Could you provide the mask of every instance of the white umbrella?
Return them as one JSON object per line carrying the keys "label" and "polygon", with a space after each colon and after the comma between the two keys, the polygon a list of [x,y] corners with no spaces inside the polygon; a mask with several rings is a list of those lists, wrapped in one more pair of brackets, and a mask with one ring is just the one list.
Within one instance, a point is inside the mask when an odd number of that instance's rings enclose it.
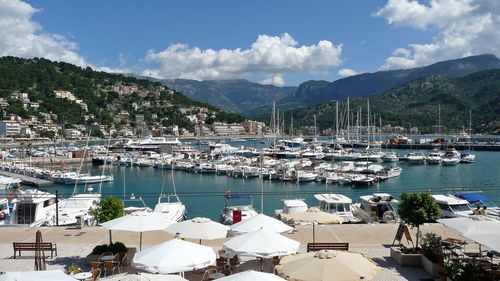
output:
{"label": "white umbrella", "polygon": [[442,219],[438,220],[438,222],[442,223],[446,226],[454,229],[458,231],[461,235],[474,241],[479,244],[486,246],[491,249],[496,251],[500,251],[500,235],[498,235],[500,232],[500,221],[493,219],[489,219],[480,217],[483,219],[460,218]]}
{"label": "white umbrella", "polygon": [[35,280],[40,281],[51,281],[55,280],[66,281],[75,281],[75,279],[60,270],[49,270],[45,271],[38,271],[16,272],[6,272],[0,275],[0,281],[31,281]]}
{"label": "white umbrella", "polygon": [[216,256],[212,248],[179,239],[174,239],[149,248],[136,254],[132,261],[134,267],[153,273],[167,274],[172,273],[189,271],[204,268],[211,265],[215,265]]}
{"label": "white umbrella", "polygon": [[300,281],[340,281],[369,280],[373,279],[379,270],[379,267],[372,261],[361,254],[344,251],[323,250],[316,252],[312,252],[284,257],[276,268],[277,272],[282,276],[286,276],[287,280]]}
{"label": "white umbrella", "polygon": [[284,236],[265,229],[259,229],[259,230],[240,235],[235,237],[230,240],[223,243],[225,247],[241,255],[246,255],[264,258],[269,258],[275,256],[282,256],[297,252],[300,246],[300,242],[291,239]]}
{"label": "white umbrella", "polygon": [[157,214],[148,212],[137,212],[132,214],[117,218],[107,222],[100,224],[105,228],[111,230],[120,230],[125,231],[140,232],[140,250],[142,250],[142,232],[159,230],[163,230],[170,225],[176,223],[173,221],[165,218]]}
{"label": "white umbrella", "polygon": [[250,218],[243,221],[237,223],[231,226],[231,229],[233,232],[244,233],[252,232],[260,229],[264,229],[268,230],[272,232],[279,233],[288,232],[293,230],[293,228],[286,224],[281,221],[263,214],[258,215]]}
{"label": "white umbrella", "polygon": [[273,274],[261,272],[250,270],[228,276],[221,278],[216,279],[219,281],[285,281],[285,279]]}
{"label": "white umbrella", "polygon": [[204,240],[208,240],[224,238],[227,236],[227,233],[230,229],[230,227],[213,221],[207,218],[197,217],[192,219],[173,224],[167,227],[166,231],[170,233],[175,234],[179,233],[180,237],[192,239],[200,239],[200,244],[202,239]]}
{"label": "white umbrella", "polygon": [[130,274],[119,276],[114,276],[110,278],[106,278],[107,281],[188,281],[188,280],[179,275],[169,275],[157,274],[141,273],[137,273],[135,274]]}
{"label": "white umbrella", "polygon": [[296,223],[307,223],[330,224],[342,224],[344,220],[340,216],[322,211],[317,208],[311,208],[305,212],[301,212],[289,214],[282,214],[282,217],[287,220],[290,220]]}

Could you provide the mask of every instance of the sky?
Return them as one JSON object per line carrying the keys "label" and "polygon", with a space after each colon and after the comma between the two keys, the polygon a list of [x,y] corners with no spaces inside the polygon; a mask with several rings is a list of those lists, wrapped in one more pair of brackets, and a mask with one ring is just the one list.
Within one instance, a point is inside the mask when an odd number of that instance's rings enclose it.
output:
{"label": "sky", "polygon": [[444,60],[486,53],[500,54],[500,0],[358,0],[342,1],[320,0],[307,1],[291,0],[258,0],[246,1],[224,0],[196,0],[173,1],[151,0],[140,1],[126,0],[50,0],[0,0],[0,56],[38,57],[67,62],[108,72],[130,73],[164,79],[179,78],[202,80],[221,79],[246,79],[264,84],[296,86],[307,80],[333,80],[365,72],[417,67]]}

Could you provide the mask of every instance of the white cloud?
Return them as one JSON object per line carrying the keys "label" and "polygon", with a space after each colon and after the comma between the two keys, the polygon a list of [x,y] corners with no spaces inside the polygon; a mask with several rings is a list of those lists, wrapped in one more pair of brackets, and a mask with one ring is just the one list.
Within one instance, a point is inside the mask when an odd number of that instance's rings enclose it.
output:
{"label": "white cloud", "polygon": [[500,56],[500,45],[496,43],[500,41],[500,15],[500,1],[494,0],[432,0],[426,5],[417,1],[405,0],[389,0],[384,7],[375,13],[375,15],[386,18],[389,24],[396,26],[407,26],[419,29],[425,29],[432,26],[436,28],[437,34],[430,43],[414,43],[405,48],[397,48],[391,56],[387,59],[380,69],[410,68],[425,65],[444,60],[486,53],[490,53]]}
{"label": "white cloud", "polygon": [[40,33],[42,27],[31,19],[32,15],[39,11],[27,3],[16,0],[0,0],[0,56],[14,56],[27,58],[38,57],[43,57],[52,60],[63,61],[75,64],[79,66],[84,66],[88,65],[84,58],[77,53],[77,45],[64,37],[56,34]]}
{"label": "white cloud", "polygon": [[203,50],[183,44],[173,44],[163,51],[157,52],[150,50],[145,59],[150,62],[156,62],[160,64],[160,69],[147,69],[141,74],[160,76],[164,78],[181,78],[201,80],[210,79],[223,79],[238,78],[256,75],[263,75],[267,77],[262,83],[270,83],[277,84],[284,83],[283,74],[305,71],[312,73],[323,72],[330,67],[341,64],[342,45],[335,45],[329,41],[323,40],[315,44],[307,46],[300,46],[289,34],[285,33],[280,36],[259,35],[256,41],[247,49],[223,49],[219,50],[207,49]]}
{"label": "white cloud", "polygon": [[285,83],[283,75],[279,74],[275,74],[277,75],[273,75],[259,82],[262,84],[267,85],[284,86]]}
{"label": "white cloud", "polygon": [[359,72],[358,72],[352,69],[351,69],[346,68],[342,69],[338,71],[338,75],[344,78],[345,77],[347,77],[357,75],[361,73]]}

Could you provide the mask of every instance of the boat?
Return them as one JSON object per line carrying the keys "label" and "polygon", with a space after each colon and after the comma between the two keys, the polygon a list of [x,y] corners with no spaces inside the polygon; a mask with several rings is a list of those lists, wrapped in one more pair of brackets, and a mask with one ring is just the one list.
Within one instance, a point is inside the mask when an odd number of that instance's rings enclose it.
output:
{"label": "boat", "polygon": [[473,211],[468,201],[452,195],[432,195],[432,196],[443,211],[442,216],[444,218],[463,217],[467,217],[473,213]]}
{"label": "boat", "polygon": [[[180,200],[176,193],[172,194],[161,194],[158,199],[158,202],[153,209],[153,213],[159,214],[163,217],[170,220],[178,222],[183,221],[186,217],[186,208],[184,204]],[[166,202],[164,201],[166,198]]]}
{"label": "boat", "polygon": [[352,207],[353,201],[348,197],[344,195],[340,194],[326,193],[328,194],[315,194],[314,196],[319,202],[319,209],[322,211],[340,216],[346,223],[356,223],[360,221],[353,215],[352,211]]}
{"label": "boat", "polygon": [[308,182],[315,181],[317,176],[319,176],[315,173],[303,171],[298,171],[296,174],[296,180],[298,183],[303,182]]}
{"label": "boat", "polygon": [[14,196],[10,203],[13,205],[9,224],[14,225],[37,226],[54,225],[56,221],[56,195],[47,192],[34,189],[20,190],[22,189],[17,189],[13,192]]}
{"label": "boat", "polygon": [[77,184],[90,184],[97,183],[110,182],[114,180],[113,174],[109,175],[89,175],[85,174],[83,175],[79,175],[66,177],[64,181],[64,184],[68,185]]}
{"label": "boat", "polygon": [[398,167],[393,167],[391,168],[385,168],[382,170],[375,173],[376,177],[380,179],[381,180],[383,180],[391,178],[400,176],[402,171],[402,168]]}
{"label": "boat", "polygon": [[[245,194],[232,194],[226,191],[225,198],[225,207],[221,210],[219,222],[226,225],[231,225],[240,221],[242,221],[258,215],[257,211],[253,207],[253,199],[251,195]],[[229,202],[235,200],[245,200],[247,204],[234,205]]]}
{"label": "boat", "polygon": [[460,153],[453,148],[448,148],[446,151],[441,163],[446,166],[450,166],[459,164],[461,161],[461,157]]}
{"label": "boat", "polygon": [[397,156],[395,152],[385,152],[382,156],[381,158],[383,162],[395,162],[399,161],[399,157]]}
{"label": "boat", "polygon": [[279,209],[275,210],[275,217],[279,219],[281,219],[282,215],[299,213],[308,211],[308,206],[304,199],[284,199],[286,200],[282,200],[282,209]]}
{"label": "boat", "polygon": [[371,223],[373,222],[392,223],[396,223],[400,220],[397,214],[397,207],[398,201],[391,195],[387,193],[375,193],[371,195],[360,196],[360,203],[354,205],[353,212],[355,216],[359,218],[363,222]]}
{"label": "boat", "polygon": [[351,185],[357,186],[370,185],[376,180],[376,177],[372,176],[373,175],[356,174],[352,176],[350,180]]}
{"label": "boat", "polygon": [[460,192],[456,194],[456,196],[469,202],[470,205],[474,207],[475,206],[482,208],[486,207],[486,211],[488,216],[498,218],[500,218],[499,215],[500,211],[500,207],[491,201],[489,197],[480,191],[468,191],[464,192]]}
{"label": "boat", "polygon": [[84,224],[88,226],[96,225],[97,221],[89,214],[92,209],[96,208],[98,203],[101,199],[101,193],[81,193],[73,196],[67,199],[60,200],[59,205],[58,216],[58,225],[62,226],[65,225],[75,225],[78,221],[78,216],[82,219]]}
{"label": "boat", "polygon": [[423,153],[417,152],[419,153],[408,153],[405,157],[406,160],[411,164],[424,164],[425,162],[425,157]]}
{"label": "boat", "polygon": [[443,153],[436,150],[433,150],[426,158],[426,163],[431,165],[436,164],[440,164],[442,161]]}
{"label": "boat", "polygon": [[460,163],[474,163],[475,161],[475,155],[471,153],[468,153],[464,152],[460,154]]}

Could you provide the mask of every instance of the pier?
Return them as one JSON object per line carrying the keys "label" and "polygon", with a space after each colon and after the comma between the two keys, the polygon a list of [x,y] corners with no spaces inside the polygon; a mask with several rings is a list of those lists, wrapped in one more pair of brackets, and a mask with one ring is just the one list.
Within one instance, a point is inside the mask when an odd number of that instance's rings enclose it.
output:
{"label": "pier", "polygon": [[22,184],[30,186],[39,187],[48,186],[53,185],[53,182],[49,180],[41,179],[33,177],[15,173],[13,173],[6,171],[0,170],[0,175],[13,178],[17,178],[20,179]]}

